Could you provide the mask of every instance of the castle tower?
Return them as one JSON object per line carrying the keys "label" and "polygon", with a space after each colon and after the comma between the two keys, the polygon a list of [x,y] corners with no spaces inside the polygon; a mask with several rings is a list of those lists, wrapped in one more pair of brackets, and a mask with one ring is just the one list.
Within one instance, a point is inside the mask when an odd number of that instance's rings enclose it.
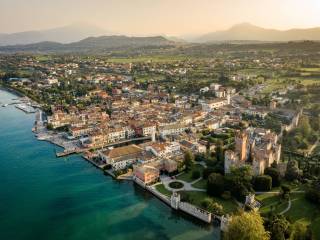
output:
{"label": "castle tower", "polygon": [[171,194],[171,200],[170,198],[171,202],[171,207],[177,210],[179,209],[180,198],[180,194],[176,193],[178,192],[173,192],[172,196]]}
{"label": "castle tower", "polygon": [[235,149],[238,154],[239,152],[239,160],[242,161],[246,161],[247,159],[247,152],[248,140],[248,136],[245,132],[239,131],[236,132],[235,141]]}

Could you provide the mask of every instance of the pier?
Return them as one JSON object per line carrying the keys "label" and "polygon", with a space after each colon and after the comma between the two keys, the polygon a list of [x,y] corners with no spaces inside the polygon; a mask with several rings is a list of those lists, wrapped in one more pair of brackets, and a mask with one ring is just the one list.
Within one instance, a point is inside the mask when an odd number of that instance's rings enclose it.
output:
{"label": "pier", "polygon": [[56,157],[63,157],[73,154],[77,154],[82,153],[86,151],[88,151],[88,149],[73,149],[71,150],[65,150],[61,152],[57,152],[56,155]]}

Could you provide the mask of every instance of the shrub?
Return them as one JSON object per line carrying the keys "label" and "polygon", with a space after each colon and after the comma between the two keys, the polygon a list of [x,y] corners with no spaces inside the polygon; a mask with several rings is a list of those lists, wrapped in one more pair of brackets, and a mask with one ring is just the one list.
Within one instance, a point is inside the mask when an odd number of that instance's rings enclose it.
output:
{"label": "shrub", "polygon": [[300,176],[300,171],[298,167],[298,163],[296,161],[292,160],[293,161],[289,161],[287,165],[286,175],[285,176],[287,180],[292,181],[299,178]]}
{"label": "shrub", "polygon": [[224,191],[224,176],[218,173],[213,173],[209,176],[207,186],[207,191],[209,195],[214,196],[221,196],[221,195]]}
{"label": "shrub", "polygon": [[264,174],[270,176],[272,179],[272,187],[276,187],[280,186],[281,180],[281,176],[279,170],[275,168],[269,167],[270,168],[266,168]]}
{"label": "shrub", "polygon": [[309,186],[306,192],[305,198],[309,200],[309,201],[319,205],[320,207],[320,180],[316,181],[314,181],[311,186]]}
{"label": "shrub", "polygon": [[272,187],[272,178],[270,176],[266,175],[261,175],[263,176],[257,176],[254,180],[254,185],[253,185],[255,190],[258,191],[270,191]]}
{"label": "shrub", "polygon": [[285,184],[281,185],[281,194],[282,198],[287,199],[289,198],[289,194],[291,190],[290,186]]}
{"label": "shrub", "polygon": [[223,206],[215,202],[211,199],[209,198],[205,198],[201,203],[201,207],[210,212],[216,215],[222,215],[224,214],[223,207]]}
{"label": "shrub", "polygon": [[213,173],[214,171],[214,169],[209,167],[210,168],[205,168],[203,171],[203,177],[204,179],[208,179],[209,175]]}
{"label": "shrub", "polygon": [[175,181],[176,182],[171,182],[169,183],[169,187],[176,189],[179,189],[183,187],[185,185],[183,183]]}

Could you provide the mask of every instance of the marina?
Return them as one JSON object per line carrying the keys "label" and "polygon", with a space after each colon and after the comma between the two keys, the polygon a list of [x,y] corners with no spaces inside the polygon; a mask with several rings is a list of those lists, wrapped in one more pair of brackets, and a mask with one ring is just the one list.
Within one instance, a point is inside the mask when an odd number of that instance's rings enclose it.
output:
{"label": "marina", "polygon": [[16,104],[15,107],[25,112],[26,113],[30,114],[31,113],[35,113],[36,111],[34,108],[25,104]]}

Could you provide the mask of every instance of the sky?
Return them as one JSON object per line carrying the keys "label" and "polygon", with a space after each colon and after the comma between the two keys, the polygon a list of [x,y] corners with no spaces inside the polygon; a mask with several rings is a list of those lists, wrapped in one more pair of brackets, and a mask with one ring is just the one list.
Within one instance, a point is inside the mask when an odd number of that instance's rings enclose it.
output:
{"label": "sky", "polygon": [[10,33],[23,31],[47,29],[82,22],[93,24],[112,32],[133,35],[145,35],[164,34],[170,36],[192,35],[226,29],[235,24],[246,22],[266,28],[284,29],[295,28],[304,28],[320,26],[320,0],[0,0],[0,33]]}

